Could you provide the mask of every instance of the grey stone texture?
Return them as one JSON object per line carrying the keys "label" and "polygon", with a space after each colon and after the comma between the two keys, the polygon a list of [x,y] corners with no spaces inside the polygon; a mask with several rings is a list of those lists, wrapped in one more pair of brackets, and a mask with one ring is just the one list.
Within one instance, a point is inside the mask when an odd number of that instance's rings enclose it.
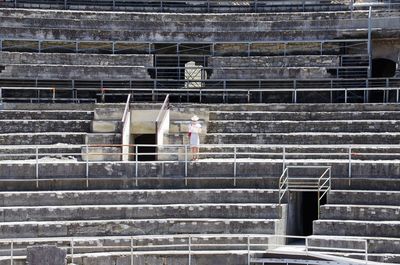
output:
{"label": "grey stone texture", "polygon": [[68,65],[76,65],[116,66],[138,66],[149,67],[153,66],[153,56],[145,54],[120,54],[116,55],[96,54],[85,54],[63,53],[40,53],[18,52],[0,52],[0,62],[3,64],[42,64],[47,65],[51,64]]}
{"label": "grey stone texture", "polygon": [[56,247],[57,246],[42,245],[44,246],[38,246],[28,247],[27,252],[27,264],[30,265],[65,265],[66,263],[66,257],[67,251]]}
{"label": "grey stone texture", "polygon": [[240,57],[236,56],[222,57],[210,57],[208,61],[208,66],[217,68],[219,67],[228,68],[251,67],[259,67],[257,68],[266,67],[264,68],[273,67],[336,67],[340,66],[339,62],[340,58],[339,56],[331,55],[308,55],[306,56],[253,56],[245,57],[247,56]]}
{"label": "grey stone texture", "polygon": [[91,80],[95,79],[99,80],[104,79],[119,79],[123,80],[136,79],[150,79],[146,68],[139,66],[95,66],[79,65],[81,66],[73,65],[60,65],[52,64],[48,65],[40,64],[16,64],[12,65],[7,65],[5,69],[0,73],[0,77],[19,78],[23,72],[25,78],[59,79],[70,79]]}
{"label": "grey stone texture", "polygon": [[230,68],[217,68],[212,71],[211,79],[282,79],[310,79],[326,78],[330,77],[330,75],[325,67],[290,67],[280,68],[276,67],[242,68]]}

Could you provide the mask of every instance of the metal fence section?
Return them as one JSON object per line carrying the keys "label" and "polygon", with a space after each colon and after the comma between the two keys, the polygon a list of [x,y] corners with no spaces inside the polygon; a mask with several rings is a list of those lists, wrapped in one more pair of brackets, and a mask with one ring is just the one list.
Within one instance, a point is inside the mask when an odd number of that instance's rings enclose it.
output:
{"label": "metal fence section", "polygon": [[[306,12],[320,10],[337,11],[362,9],[368,6],[361,1],[355,0],[346,0],[336,4],[329,1],[305,0],[299,0],[295,1],[285,0],[278,1],[270,0],[239,0],[234,1],[224,0],[202,0],[198,1],[176,0],[144,0],[140,1],[128,0],[102,0],[94,2],[89,0],[57,0],[50,2],[46,0],[5,0],[0,5],[8,7],[34,7],[58,9],[82,9],[87,8],[95,10],[132,11],[174,12],[275,12],[279,11],[294,12]],[[396,8],[398,3],[394,0],[385,0],[373,5],[379,8],[391,10]]]}
{"label": "metal fence section", "polygon": [[[353,237],[340,238],[340,240],[356,243],[361,243],[362,247],[358,248],[322,247],[313,246],[310,242],[312,237],[295,236],[287,235],[261,235],[211,234],[207,235],[193,234],[188,235],[153,235],[109,237],[91,237],[89,241],[104,240],[104,244],[98,245],[88,244],[88,238],[73,237],[71,238],[47,238],[25,239],[0,239],[0,245],[9,245],[9,250],[1,253],[1,257],[9,257],[11,265],[14,265],[15,252],[26,252],[26,247],[19,247],[24,244],[30,245],[48,243],[56,244],[59,247],[67,251],[67,258],[69,262],[74,263],[75,256],[79,253],[89,253],[95,251],[102,251],[115,252],[129,257],[132,265],[137,254],[165,253],[169,250],[174,250],[176,254],[186,256],[190,265],[194,255],[203,254],[229,253],[233,251],[237,254],[247,255],[247,264],[268,264],[267,258],[256,258],[253,254],[264,254],[270,252],[276,253],[277,251],[282,254],[293,252],[300,255],[312,255],[323,259],[327,259],[332,262],[339,261],[344,261],[351,262],[345,264],[379,264],[368,259],[376,255],[368,251],[368,242],[374,238],[365,239]],[[286,242],[290,240],[304,241],[304,243],[285,251],[284,247],[288,246]],[[225,243],[212,242],[212,239],[235,239],[239,242],[231,243],[223,242]],[[350,255],[359,255],[363,257],[363,260],[350,259],[345,257]],[[119,245],[111,244],[108,245],[104,239],[110,239],[110,241],[118,241]],[[145,240],[151,240],[152,238],[154,243],[146,245],[140,244]],[[17,258],[21,258],[20,254]]]}
{"label": "metal fence section", "polygon": [[[38,189],[41,182],[51,180],[68,181],[75,180],[83,182],[87,189],[91,182],[103,180],[131,180],[137,186],[139,181],[153,179],[169,179],[182,180],[187,187],[189,180],[204,179],[230,179],[236,187],[237,180],[248,178],[252,172],[238,171],[243,167],[257,163],[261,165],[278,165],[285,169],[295,163],[297,168],[310,168],[315,167],[329,169],[321,175],[314,187],[324,196],[329,189],[331,178],[331,173],[340,162],[342,175],[334,177],[348,179],[350,183],[353,178],[353,165],[368,164],[371,160],[375,161],[380,160],[388,164],[396,165],[400,157],[400,145],[310,145],[306,146],[290,145],[200,145],[199,161],[190,161],[191,150],[189,145],[128,145],[135,152],[123,153],[107,151],[106,147],[124,147],[120,145],[84,145],[64,146],[60,145],[40,146],[25,146],[21,145],[9,150],[5,147],[0,148],[0,165],[28,165],[31,170],[24,172],[22,178],[10,178],[5,175],[1,177],[1,182],[14,181],[21,181],[35,183]],[[96,175],[96,169],[100,166],[111,166],[119,164],[122,174],[118,176]],[[216,165],[225,164],[223,176],[217,172],[199,172],[204,175],[197,175],[200,165],[209,165],[209,163]],[[65,165],[69,168],[77,167],[72,177],[67,170],[58,170],[57,176],[45,171],[47,165]],[[288,190],[287,179],[284,171],[280,183],[281,194]],[[266,171],[252,175],[258,178],[277,178]],[[138,153],[139,147],[151,147],[156,148],[156,152]],[[159,161],[144,161],[138,158],[148,156],[159,157]],[[160,171],[149,173],[147,168],[157,164]],[[165,174],[166,165],[170,169],[169,174]],[[103,160],[93,159],[98,156],[103,156]],[[91,147],[96,147],[96,151],[90,152]],[[122,156],[130,159],[122,162]],[[52,153],[52,149],[63,150]],[[309,173],[305,171],[303,176],[307,177]],[[105,151],[99,151],[102,147]]]}

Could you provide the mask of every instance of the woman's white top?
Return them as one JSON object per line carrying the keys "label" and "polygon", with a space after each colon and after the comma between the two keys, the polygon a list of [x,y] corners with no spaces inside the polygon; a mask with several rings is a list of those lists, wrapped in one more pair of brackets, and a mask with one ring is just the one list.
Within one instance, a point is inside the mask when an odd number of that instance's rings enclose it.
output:
{"label": "woman's white top", "polygon": [[189,132],[191,133],[190,140],[190,145],[195,146],[200,144],[199,137],[199,133],[201,133],[201,131],[202,127],[200,123],[196,122],[197,123],[191,123],[189,127]]}

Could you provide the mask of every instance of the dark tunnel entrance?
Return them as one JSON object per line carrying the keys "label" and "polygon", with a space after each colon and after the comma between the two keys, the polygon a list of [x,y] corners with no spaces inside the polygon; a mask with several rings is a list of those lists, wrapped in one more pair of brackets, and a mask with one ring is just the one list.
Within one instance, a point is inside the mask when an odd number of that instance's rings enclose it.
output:
{"label": "dark tunnel entrance", "polygon": [[[392,61],[392,60],[380,58],[377,58],[372,60],[372,66],[371,77],[374,78],[389,78],[394,76],[396,72],[396,62]],[[369,91],[369,102],[374,103],[379,103],[384,102],[384,91],[378,90],[373,90]]]}

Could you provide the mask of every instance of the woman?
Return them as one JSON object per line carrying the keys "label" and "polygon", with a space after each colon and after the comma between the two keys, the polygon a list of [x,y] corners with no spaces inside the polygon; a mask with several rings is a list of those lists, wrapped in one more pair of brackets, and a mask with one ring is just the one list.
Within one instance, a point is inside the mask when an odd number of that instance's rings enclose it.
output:
{"label": "woman", "polygon": [[194,115],[191,119],[191,123],[189,127],[189,137],[191,149],[192,156],[192,160],[198,160],[199,146],[200,142],[199,137],[200,132],[201,134],[201,124],[198,122],[199,118],[197,115]]}

